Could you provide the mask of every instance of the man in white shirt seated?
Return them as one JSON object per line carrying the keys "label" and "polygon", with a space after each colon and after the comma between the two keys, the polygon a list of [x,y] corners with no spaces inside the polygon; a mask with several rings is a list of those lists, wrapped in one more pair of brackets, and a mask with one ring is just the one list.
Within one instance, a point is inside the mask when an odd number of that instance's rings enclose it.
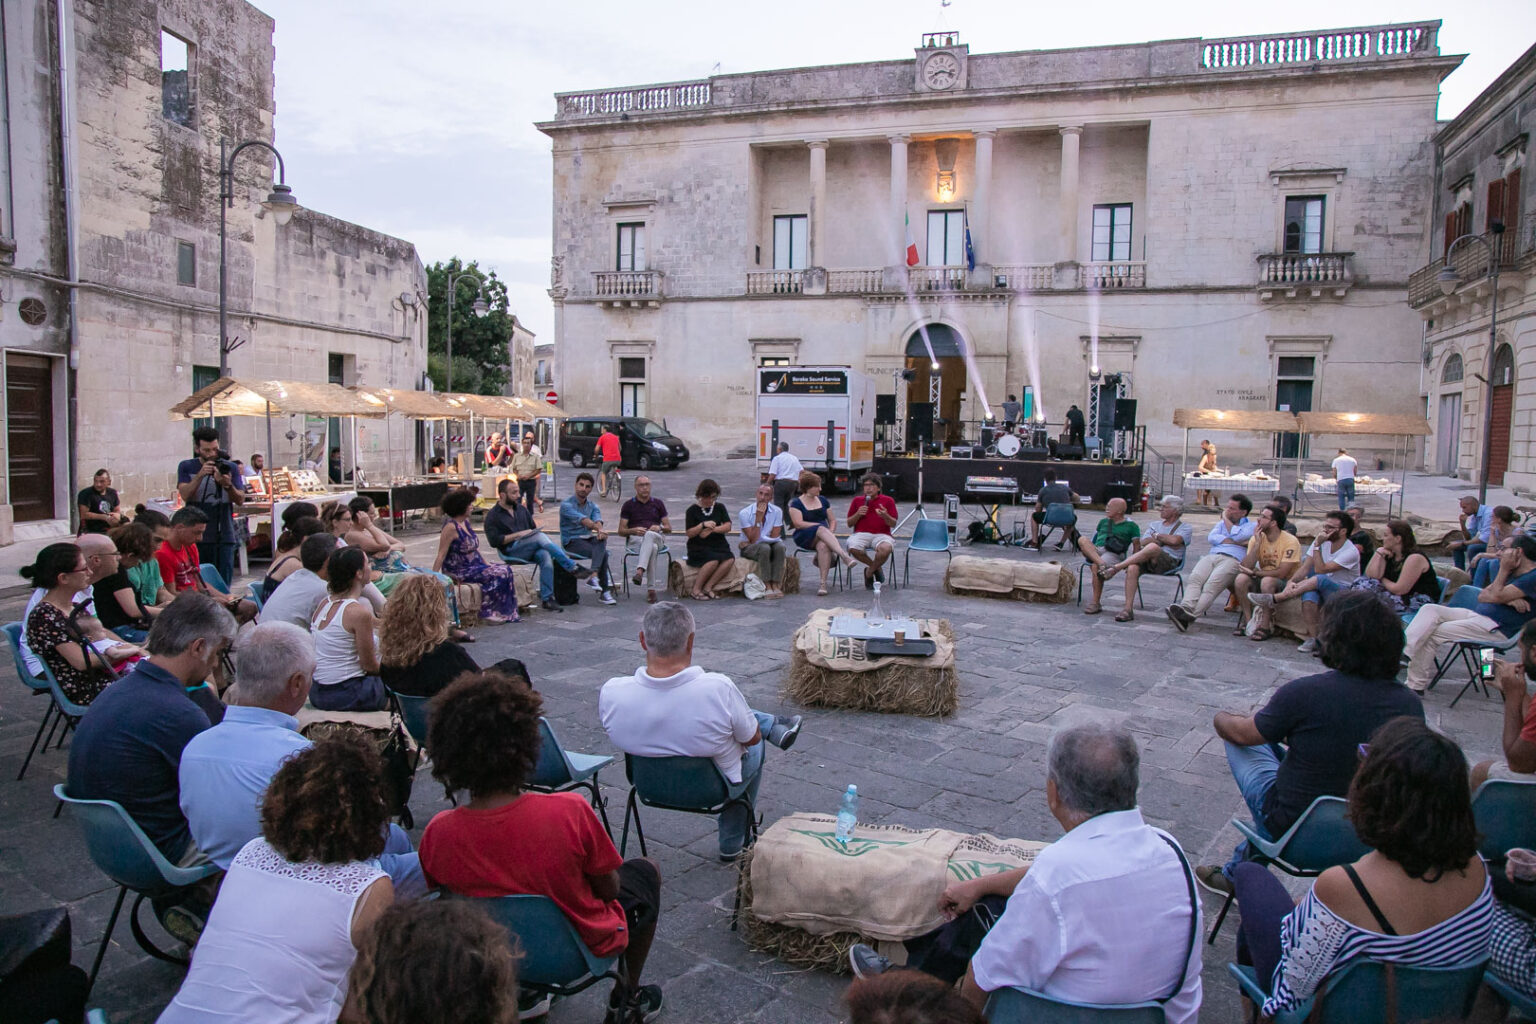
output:
{"label": "man in white shirt seated", "polygon": [[316,609],[327,594],[325,565],[337,545],[336,537],[323,533],[306,537],[300,546],[299,553],[301,568],[289,574],[262,607],[259,618],[262,623],[286,622],[308,631]]}
{"label": "man in white shirt seated", "polygon": [[742,538],[740,549],[742,557],[756,560],[758,568],[757,573],[767,587],[766,598],[783,598],[782,584],[786,555],[783,533],[784,521],[782,512],[773,500],[772,487],[765,482],[758,487],[755,500],[739,509],[737,521]]}
{"label": "man in white shirt seated", "polygon": [[[1188,864],[1173,838],[1145,823],[1136,804],[1140,758],[1133,735],[1121,727],[1082,724],[1054,735],[1048,757],[1047,804],[1067,834],[1039,853],[1031,866],[949,885],[940,900],[949,923],[934,933],[907,942],[908,965],[949,981],[961,979],[961,995],[982,1008],[991,992],[1010,987],[1027,988],[1061,1000],[1110,1005],[1162,1000],[1169,1024],[1190,1024],[1197,1019],[1201,1000],[1200,906]],[[849,951],[854,974],[863,977],[890,969],[890,962],[862,943]],[[975,949],[966,965],[959,963],[966,949]]]}
{"label": "man in white shirt seated", "polygon": [[1314,653],[1317,649],[1316,637],[1320,624],[1322,606],[1333,594],[1349,589],[1351,582],[1361,574],[1360,551],[1349,539],[1354,532],[1356,523],[1347,512],[1330,511],[1325,517],[1317,537],[1308,549],[1296,573],[1282,590],[1274,594],[1253,593],[1248,599],[1260,607],[1271,609],[1284,602],[1298,598],[1303,600],[1302,612],[1308,629],[1308,637],[1297,649],[1304,653]]}
{"label": "man in white shirt seated", "polygon": [[797,494],[799,477],[803,471],[803,467],[799,459],[791,453],[789,443],[780,441],[777,452],[768,466],[766,482],[772,486],[774,503],[778,505],[786,522],[788,521],[788,504]]}
{"label": "man in white shirt seated", "polygon": [[713,758],[733,797],[745,796],[745,804],[732,804],[718,818],[720,861],[734,862],[743,850],[762,774],[765,740],[787,751],[801,729],[801,716],[778,717],[751,710],[742,694],[728,677],[692,665],[695,624],[690,611],[678,602],[660,602],[647,610],[639,638],[647,662],[631,676],[609,678],[599,693],[599,717],[611,741],[627,754],[646,757],[684,756]]}

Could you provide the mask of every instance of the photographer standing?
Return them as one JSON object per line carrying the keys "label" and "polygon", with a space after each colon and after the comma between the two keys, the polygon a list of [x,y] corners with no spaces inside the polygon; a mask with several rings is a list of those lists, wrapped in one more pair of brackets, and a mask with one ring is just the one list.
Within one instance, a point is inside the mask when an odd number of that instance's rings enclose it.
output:
{"label": "photographer standing", "polygon": [[237,540],[233,517],[233,507],[245,503],[243,482],[228,455],[220,450],[218,430],[212,427],[199,427],[193,433],[195,457],[179,462],[177,489],[186,505],[200,510],[209,518],[203,539],[197,545],[200,560],[215,565],[227,584],[232,584]]}

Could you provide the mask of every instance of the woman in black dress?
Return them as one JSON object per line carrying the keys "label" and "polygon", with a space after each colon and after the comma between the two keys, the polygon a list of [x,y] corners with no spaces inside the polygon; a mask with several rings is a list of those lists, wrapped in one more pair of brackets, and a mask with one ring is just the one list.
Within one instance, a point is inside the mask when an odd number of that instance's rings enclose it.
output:
{"label": "woman in black dress", "polygon": [[389,690],[407,695],[430,698],[463,673],[479,672],[479,667],[460,644],[450,638],[450,612],[443,589],[431,575],[406,573],[389,596],[380,624],[381,667],[379,675]]}
{"label": "woman in black dress", "polygon": [[727,574],[734,557],[727,538],[732,529],[732,518],[719,500],[720,488],[714,480],[706,478],[696,488],[696,502],[686,510],[687,564],[698,569],[690,596],[696,600],[713,600],[712,586]]}

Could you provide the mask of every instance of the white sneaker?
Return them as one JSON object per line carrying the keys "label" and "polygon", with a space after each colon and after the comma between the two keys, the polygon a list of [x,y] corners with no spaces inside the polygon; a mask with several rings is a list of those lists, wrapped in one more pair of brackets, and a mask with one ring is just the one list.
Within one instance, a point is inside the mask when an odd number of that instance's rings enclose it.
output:
{"label": "white sneaker", "polygon": [[605,605],[613,605],[617,604],[616,600],[611,592],[606,590],[600,592],[599,603]]}
{"label": "white sneaker", "polygon": [[1298,646],[1297,651],[1303,653],[1313,653],[1318,647],[1317,639],[1314,637],[1309,637]]}
{"label": "white sneaker", "polygon": [[598,592],[603,592],[603,588],[597,576],[594,575],[587,578],[586,585],[591,589]]}

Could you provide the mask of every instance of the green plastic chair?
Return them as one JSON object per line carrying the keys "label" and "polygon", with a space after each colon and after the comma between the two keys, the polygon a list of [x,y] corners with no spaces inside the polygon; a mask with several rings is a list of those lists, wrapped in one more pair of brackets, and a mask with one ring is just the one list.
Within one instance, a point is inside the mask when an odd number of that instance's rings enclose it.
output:
{"label": "green plastic chair", "polygon": [[1036,991],[1019,988],[1005,988],[993,991],[986,1002],[985,1013],[990,1024],[1165,1024],[1166,1015],[1164,1004],[1154,1001],[1115,1005],[1079,1003],[1052,997]]}
{"label": "green plastic chair", "polygon": [[1536,781],[1492,779],[1483,783],[1472,797],[1472,809],[1477,830],[1481,837],[1479,848],[1484,857],[1493,860],[1502,859],[1511,848],[1536,848]]}
{"label": "green plastic chair", "polygon": [[212,589],[227,596],[231,593],[229,585],[215,566],[209,563],[200,563],[199,568],[200,575],[205,584]]}
{"label": "green plastic chair", "polygon": [[[33,676],[28,669],[21,651],[20,643],[24,630],[23,623],[17,621],[4,624],[3,629],[9,644],[18,678],[34,696],[42,695],[51,697],[51,691],[46,678]],[[50,699],[46,705],[44,714],[17,777],[18,782],[23,779],[36,750],[50,724],[56,729],[58,725],[58,705]],[[48,732],[48,741],[52,740],[53,731]],[[45,751],[48,744],[44,743]]]}
{"label": "green plastic chair", "polygon": [[[1389,1001],[1395,1002],[1397,1024],[1467,1019],[1485,974],[1487,959],[1468,964],[1434,968],[1410,967],[1366,959],[1352,961],[1328,975],[1313,998],[1274,1018],[1276,1024],[1387,1024]],[[1228,970],[1247,997],[1260,1006],[1267,997],[1251,967],[1229,964]]]}
{"label": "green plastic chair", "polygon": [[605,979],[622,982],[623,976],[618,956],[599,957],[586,946],[566,916],[550,898],[542,895],[509,895],[477,898],[454,896],[477,904],[508,931],[523,952],[518,967],[518,985],[543,995],[572,996]]}
{"label": "green plastic chair", "polygon": [[920,519],[916,522],[913,536],[905,549],[903,568],[903,586],[909,585],[910,563],[910,555],[913,551],[926,552],[944,552],[947,564],[952,558],[947,525],[943,520]]}
{"label": "green plastic chair", "polygon": [[748,806],[749,818],[747,845],[751,845],[757,834],[755,814],[745,796],[746,778],[740,785],[727,782],[712,758],[675,756],[649,757],[625,754],[626,775],[631,783],[621,835],[620,856],[626,851],[629,826],[632,817],[642,856],[648,855],[638,810],[639,805],[696,814],[716,816],[734,803]]}
{"label": "green plastic chair", "polygon": [[538,760],[527,788],[534,791],[551,793],[584,788],[589,794],[592,806],[598,813],[611,840],[611,826],[606,816],[605,802],[600,792],[597,776],[601,769],[613,763],[614,757],[610,755],[597,755],[568,751],[560,743],[547,719],[540,716],[540,747]]}
{"label": "green plastic chair", "polygon": [[247,596],[256,606],[259,612],[264,604],[264,581],[254,581],[247,584]]}

